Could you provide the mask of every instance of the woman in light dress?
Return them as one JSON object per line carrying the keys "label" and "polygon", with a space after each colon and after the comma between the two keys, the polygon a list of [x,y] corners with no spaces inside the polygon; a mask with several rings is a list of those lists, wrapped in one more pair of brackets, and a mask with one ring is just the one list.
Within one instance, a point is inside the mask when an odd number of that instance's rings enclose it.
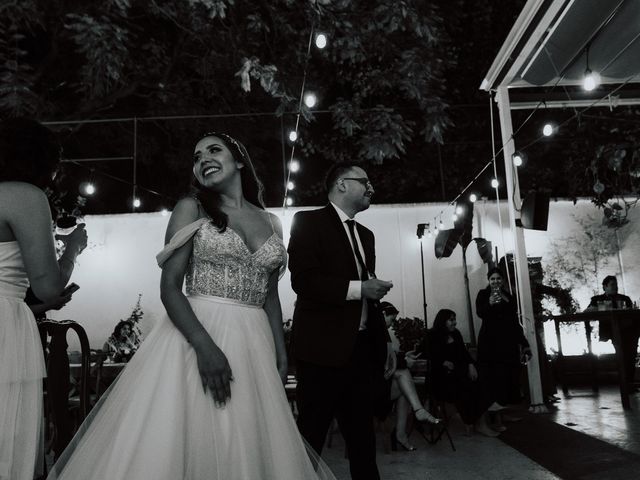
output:
{"label": "woman in light dress", "polygon": [[43,407],[42,380],[45,375],[43,350],[34,315],[24,301],[27,289],[30,285],[34,295],[46,303],[59,300],[73,270],[76,257],[86,245],[87,235],[82,225],[63,239],[67,248],[61,258],[56,260],[51,213],[47,198],[42,189],[52,180],[60,159],[60,147],[52,132],[37,122],[22,118],[4,120],[0,126],[0,480],[32,480],[36,474],[41,474],[43,466]]}
{"label": "woman in light dress", "polygon": [[221,133],[207,133],[196,144],[193,159],[193,193],[178,202],[170,218],[163,249],[157,257],[161,270],[161,298],[168,314],[154,328],[120,376],[101,399],[55,467],[49,478],[72,479],[183,480],[294,480],[335,478],[324,464],[307,449],[298,432],[282,385],[288,372],[277,283],[287,260],[278,218],[265,211],[261,198],[262,186],[256,176],[246,149],[232,137]]}

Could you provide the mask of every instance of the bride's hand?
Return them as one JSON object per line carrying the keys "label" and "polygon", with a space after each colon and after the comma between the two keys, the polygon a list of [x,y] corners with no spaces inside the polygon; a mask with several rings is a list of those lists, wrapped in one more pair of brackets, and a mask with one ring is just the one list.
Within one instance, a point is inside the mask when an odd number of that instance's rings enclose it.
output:
{"label": "bride's hand", "polygon": [[216,406],[222,408],[231,397],[230,383],[233,379],[232,372],[226,356],[218,346],[209,338],[208,342],[206,341],[194,347],[196,351],[198,367],[204,391],[211,390]]}

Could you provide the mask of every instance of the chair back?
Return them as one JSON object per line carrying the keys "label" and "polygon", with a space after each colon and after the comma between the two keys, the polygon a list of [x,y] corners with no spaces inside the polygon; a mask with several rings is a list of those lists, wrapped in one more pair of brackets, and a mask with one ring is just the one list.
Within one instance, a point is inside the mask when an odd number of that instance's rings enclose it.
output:
{"label": "chair back", "polygon": [[[47,372],[47,377],[45,381],[45,415],[47,419],[47,426],[52,425],[53,430],[49,439],[56,458],[60,455],[73,436],[75,428],[74,423],[81,423],[88,413],[89,405],[89,368],[90,350],[88,338],[84,329],[81,325],[72,320],[59,321],[47,319],[38,323],[38,326],[45,350],[45,357]],[[72,421],[69,410],[70,372],[69,358],[67,350],[68,344],[66,339],[67,333],[70,329],[76,332],[80,342],[81,350],[81,361],[80,378],[78,387],[79,395],[79,408],[76,422]],[[48,344],[46,338],[50,338]]]}

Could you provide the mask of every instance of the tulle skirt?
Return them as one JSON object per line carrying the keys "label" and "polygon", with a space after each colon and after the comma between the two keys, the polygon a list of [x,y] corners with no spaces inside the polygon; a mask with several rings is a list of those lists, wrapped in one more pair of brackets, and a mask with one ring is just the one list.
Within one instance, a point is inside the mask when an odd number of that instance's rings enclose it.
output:
{"label": "tulle skirt", "polygon": [[44,357],[36,323],[33,314],[21,298],[11,298],[0,295],[0,480],[32,480],[35,474],[41,473],[43,461],[43,405],[42,380],[45,375]]}
{"label": "tulle skirt", "polygon": [[315,469],[296,427],[276,366],[273,337],[264,310],[215,297],[194,296],[188,298],[195,314],[228,359],[234,379],[231,385],[231,399],[224,408],[217,408],[210,392],[205,393],[200,379],[195,352],[168,318],[161,320],[114,383],[98,403],[54,467],[49,478],[76,480],[142,480],[200,480],[207,479],[230,480],[294,480],[335,478],[321,461]]}

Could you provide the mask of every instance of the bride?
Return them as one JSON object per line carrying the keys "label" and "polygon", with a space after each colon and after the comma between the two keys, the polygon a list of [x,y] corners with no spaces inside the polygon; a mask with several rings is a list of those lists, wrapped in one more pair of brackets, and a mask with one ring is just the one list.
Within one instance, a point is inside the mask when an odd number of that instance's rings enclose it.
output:
{"label": "bride", "polygon": [[[100,400],[48,478],[129,480],[150,479],[290,480],[334,478],[328,468],[308,451],[297,430],[283,387],[287,372],[287,365],[277,284],[286,260],[279,219],[263,209],[262,189],[244,145],[224,133],[206,133],[196,144],[193,159],[193,195],[180,200],[174,209],[166,232],[166,247],[156,256],[161,269],[161,297],[168,316],[159,322],[110,390]],[[185,282],[187,296],[181,291]]]}

